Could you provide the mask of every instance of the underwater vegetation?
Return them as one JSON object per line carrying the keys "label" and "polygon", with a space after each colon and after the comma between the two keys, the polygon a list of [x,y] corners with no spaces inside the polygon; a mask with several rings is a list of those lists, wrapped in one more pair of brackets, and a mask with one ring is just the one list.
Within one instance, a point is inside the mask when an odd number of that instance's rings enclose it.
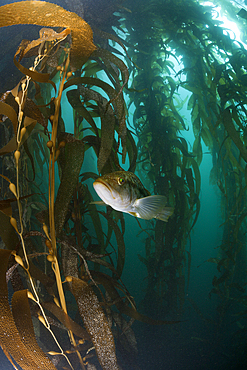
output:
{"label": "underwater vegetation", "polygon": [[[139,369],[136,338],[132,325],[136,319],[145,325],[177,325],[187,297],[193,251],[190,244],[190,235],[200,213],[201,171],[204,144],[212,157],[211,183],[219,190],[222,213],[222,240],[214,255],[206,262],[217,265],[217,276],[212,276],[211,296],[217,297],[215,319],[205,317],[195,301],[190,302],[196,313],[209,325],[213,325],[217,334],[215,341],[223,341],[229,320],[238,328],[232,333],[237,351],[231,356],[243,355],[246,348],[246,211],[247,170],[246,127],[247,53],[245,48],[247,12],[235,2],[215,1],[238,26],[241,31],[242,42],[234,40],[213,15],[213,8],[192,0],[110,1],[100,0],[60,1],[58,5],[43,1],[23,1],[0,6],[0,32],[5,35],[3,43],[7,55],[1,63],[0,86],[0,161],[1,175],[0,222],[0,346],[14,368],[33,369]],[[145,226],[137,220],[145,247],[142,255],[137,255],[147,270],[146,289],[139,309],[131,293],[131,286],[126,287],[121,278],[125,264],[125,216],[109,206],[96,208],[91,182],[101,177],[124,169],[145,179],[145,188],[167,200],[172,216],[167,220],[145,217]],[[193,146],[184,138],[183,133],[192,128],[194,137]],[[190,114],[190,125],[181,112],[184,106]],[[68,106],[72,113],[68,123],[63,117]],[[29,40],[22,37],[25,27],[29,27]],[[8,75],[10,61],[14,63],[15,71]],[[176,315],[176,320],[166,321],[166,315]],[[183,100],[179,94],[181,89],[188,94]]]}

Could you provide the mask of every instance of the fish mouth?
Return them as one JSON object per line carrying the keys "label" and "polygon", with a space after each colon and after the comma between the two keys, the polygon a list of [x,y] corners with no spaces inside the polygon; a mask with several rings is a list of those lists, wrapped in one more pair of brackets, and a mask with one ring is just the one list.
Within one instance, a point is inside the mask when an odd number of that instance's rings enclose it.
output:
{"label": "fish mouth", "polygon": [[110,189],[110,188],[108,184],[100,179],[98,179],[94,181],[93,185],[99,183],[100,183],[107,187],[109,191]]}
{"label": "fish mouth", "polygon": [[93,185],[96,192],[97,192],[101,199],[105,201],[103,198],[105,198],[106,194],[103,194],[103,192],[108,192],[110,196],[114,199],[115,199],[112,189],[112,188],[107,182],[100,180],[102,179],[98,179],[94,181]]}

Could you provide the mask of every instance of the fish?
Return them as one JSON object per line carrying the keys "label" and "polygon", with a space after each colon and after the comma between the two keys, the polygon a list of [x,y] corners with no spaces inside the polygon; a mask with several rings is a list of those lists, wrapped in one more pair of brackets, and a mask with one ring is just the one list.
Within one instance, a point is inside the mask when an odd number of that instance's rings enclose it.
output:
{"label": "fish", "polygon": [[167,199],[165,195],[150,195],[150,193],[143,185],[139,178],[134,173],[127,171],[118,171],[106,174],[96,179],[93,184],[94,189],[102,201],[91,202],[100,205],[109,205],[115,210],[127,213],[131,215],[142,219],[149,220],[155,218],[167,222],[169,218],[173,213],[174,209],[171,207],[166,207]]}

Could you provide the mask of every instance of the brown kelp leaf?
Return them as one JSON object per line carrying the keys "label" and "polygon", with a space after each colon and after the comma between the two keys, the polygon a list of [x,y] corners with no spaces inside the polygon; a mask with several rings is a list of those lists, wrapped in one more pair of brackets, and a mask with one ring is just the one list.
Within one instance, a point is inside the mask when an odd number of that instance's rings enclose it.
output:
{"label": "brown kelp leaf", "polygon": [[[19,54],[19,60],[20,62],[24,55],[24,52],[26,58],[34,57],[32,56],[36,57],[38,53],[39,47],[38,49],[38,45],[27,52],[26,53],[25,52],[25,50],[31,42],[31,41],[26,39],[22,39],[20,44],[19,45],[17,50],[16,55]],[[34,42],[36,41],[35,39]]]}
{"label": "brown kelp leaf", "polygon": [[225,283],[225,281],[229,279],[229,278],[232,274],[233,273],[229,270],[227,270],[223,272],[219,278],[215,276],[214,277],[212,283],[213,286],[215,287],[219,287],[220,284]]}
{"label": "brown kelp leaf", "polygon": [[68,11],[57,5],[43,1],[20,1],[22,2],[17,2],[0,7],[0,27],[9,26],[19,24],[33,24],[48,27],[59,27],[70,28],[72,36],[71,61],[71,65],[74,70],[80,68],[85,61],[96,48],[93,42],[93,34],[89,25],[80,17],[76,14]]}
{"label": "brown kelp leaf", "polygon": [[200,213],[200,200],[198,196],[196,195],[194,200],[194,202],[195,200],[196,210],[193,222],[190,228],[189,232],[190,234],[190,232],[193,228],[196,223]]}
{"label": "brown kelp leaf", "polygon": [[181,137],[180,138],[172,140],[171,139],[171,144],[173,145],[181,151],[184,156],[189,157],[194,157],[194,155],[190,154],[188,151],[188,146],[186,140]]}
{"label": "brown kelp leaf", "polygon": [[[128,153],[129,159],[129,163],[130,163],[128,171],[132,172],[136,172],[135,171],[137,156],[137,147],[132,135],[130,131],[128,130],[126,130],[126,152]],[[119,127],[118,126],[117,131],[119,131]]]}
{"label": "brown kelp leaf", "polygon": [[97,164],[98,171],[100,174],[102,170],[109,158],[112,150],[114,139],[114,131],[116,123],[114,112],[112,108],[108,103],[107,99],[105,98],[99,93],[93,90],[83,87],[85,86],[80,86],[79,90],[81,95],[82,95],[85,102],[92,100],[96,101],[98,108],[99,114],[101,121],[101,136],[100,149]]}
{"label": "brown kelp leaf", "polygon": [[125,305],[123,306],[122,306],[120,312],[134,319],[150,325],[166,325],[175,324],[181,322],[178,320],[168,320],[170,321],[164,320],[156,320],[149,317],[138,312],[134,307]]}
{"label": "brown kelp leaf", "polygon": [[76,110],[77,113],[85,119],[86,119],[93,129],[93,130],[97,137],[99,136],[98,131],[98,129],[89,111],[84,107],[83,103],[80,99],[80,94],[77,88],[73,90],[69,90],[66,94],[69,102],[74,110]]}
{"label": "brown kelp leaf", "polygon": [[129,77],[129,73],[128,68],[122,60],[107,50],[103,49],[98,49],[96,50],[95,50],[92,56],[93,58],[95,57],[99,57],[101,58],[103,62],[108,63],[106,62],[112,63],[112,64],[117,66],[121,72],[123,80],[123,83],[118,93],[116,99],[122,92],[124,87],[128,82]]}
{"label": "brown kelp leaf", "polygon": [[211,150],[213,149],[213,137],[211,133],[207,127],[203,127],[201,130],[201,134],[203,141],[207,147],[208,148]]}
{"label": "brown kelp leaf", "polygon": [[[100,246],[100,251],[103,255],[105,253],[104,242],[104,235],[100,218],[95,205],[91,203],[93,200],[93,198],[91,194],[88,189],[87,187],[86,190],[86,197],[89,201],[90,207],[88,207],[89,213],[93,223],[95,231],[99,246]],[[87,172],[83,174],[82,182],[88,179],[89,178],[96,179],[98,175],[92,172]],[[83,256],[88,259],[90,257],[87,255]],[[94,260],[93,262],[98,263],[100,262]],[[110,268],[108,263],[107,265],[109,266],[105,266]],[[95,140],[95,135],[94,138]]]}
{"label": "brown kelp leaf", "polygon": [[197,162],[199,166],[200,165],[202,161],[202,155],[203,157],[202,150],[201,139],[198,135],[198,137],[196,137],[194,142],[193,145],[193,150],[194,156],[198,157],[197,158]]}
{"label": "brown kelp leaf", "polygon": [[194,186],[194,182],[192,170],[191,168],[185,168],[185,174],[188,186],[190,193],[191,198],[193,196],[195,191]]}
{"label": "brown kelp leaf", "polygon": [[97,73],[101,71],[102,71],[102,66],[98,64],[100,63],[94,62],[92,61],[90,57],[90,60],[87,62],[85,64],[82,69],[82,71],[81,75],[83,75],[85,77],[97,77]]}
{"label": "brown kelp leaf", "polygon": [[[79,91],[81,86],[82,85],[86,85],[86,84],[99,87],[104,91],[105,91],[107,95],[111,98],[115,98],[117,97],[117,93],[115,89],[109,84],[98,78],[90,77],[75,77],[70,79],[65,83],[64,88],[64,90],[69,87],[75,85],[79,85]],[[79,93],[83,96],[84,91],[83,90]],[[114,104],[117,102],[114,102],[113,105],[114,107]]]}
{"label": "brown kelp leaf", "polygon": [[[79,277],[78,264],[78,257],[76,251],[69,247],[70,246],[66,243],[62,243],[64,244],[61,244],[61,257],[63,272],[64,276],[70,276]],[[69,283],[69,287],[70,289],[70,285]]]}
{"label": "brown kelp leaf", "polygon": [[28,121],[24,121],[24,126],[26,127],[30,125],[31,121],[30,122],[31,118],[33,121],[36,121],[45,128],[47,128],[47,124],[48,124],[47,120],[41,112],[37,105],[30,99],[28,97],[25,102],[25,105],[23,111],[24,115],[30,120]]}
{"label": "brown kelp leaf", "polygon": [[95,348],[98,359],[101,365],[103,370],[118,370],[119,368],[117,364],[114,339],[106,317],[96,295],[90,286],[86,282],[82,280],[77,278],[71,277],[72,281],[72,290],[76,300],[80,314],[82,318],[87,331],[90,335]]}
{"label": "brown kelp leaf", "polygon": [[15,365],[10,355],[5,346],[1,343],[1,347],[3,352],[11,364],[13,366],[14,370],[19,370],[16,365],[16,363]]}
{"label": "brown kelp leaf", "polygon": [[[19,107],[18,106],[14,99],[12,95],[9,91],[8,91],[1,95],[0,100],[0,120],[4,119],[3,118],[3,115],[8,117],[11,120],[15,134],[16,135],[18,123],[17,114],[17,109],[14,109],[13,104],[15,104],[15,108]],[[12,152],[13,151],[17,149],[17,145],[16,136],[14,136],[5,146],[0,149],[0,155],[4,155]],[[12,99],[9,99],[11,95]],[[11,104],[8,103],[11,100]]]}
{"label": "brown kelp leaf", "polygon": [[17,58],[17,52],[14,57],[13,61],[16,67],[25,75],[31,77],[33,81],[46,83],[44,82],[50,82],[53,86],[53,82],[49,80],[50,78],[50,74],[48,73],[41,73],[31,69],[26,68],[19,63],[16,58]]}
{"label": "brown kelp leaf", "polygon": [[[31,370],[29,369],[37,370],[41,368],[46,369],[51,369],[47,362],[42,365],[35,362],[35,354],[30,354],[26,347],[23,343],[20,337],[20,334],[15,324],[13,316],[9,305],[8,298],[8,292],[6,280],[6,274],[8,263],[9,257],[12,251],[0,249],[0,258],[1,262],[0,269],[0,331],[0,342],[15,361],[23,370]],[[32,342],[27,344],[32,347]]]}
{"label": "brown kelp leaf", "polygon": [[30,258],[29,263],[31,276],[42,284],[50,295],[53,296],[54,296],[54,292],[53,287],[55,283],[55,281],[51,278],[44,272],[32,262],[31,257]]}
{"label": "brown kelp leaf", "polygon": [[59,321],[69,330],[73,332],[76,336],[85,340],[91,341],[91,337],[89,335],[87,331],[74,321],[59,307],[55,304],[51,302],[46,302],[42,303],[42,305],[45,309],[49,311],[55,316],[56,316]]}
{"label": "brown kelp leaf", "polygon": [[[120,138],[122,142],[123,152],[122,160],[124,164],[126,153],[126,135],[127,133],[125,117],[125,106],[123,98],[122,100],[122,95],[117,92],[114,88],[107,83],[97,78],[89,77],[76,77],[71,79],[65,83],[64,88],[65,89],[73,85],[79,85],[80,95],[81,93],[82,97],[86,90],[80,85],[87,84],[97,86],[103,89],[107,94],[110,98],[107,104],[108,105],[111,103],[114,108],[115,115],[117,116],[119,125],[118,133]],[[107,110],[107,105],[106,108]]]}
{"label": "brown kelp leaf", "polygon": [[247,150],[242,141],[240,137],[240,136],[239,132],[235,129],[232,117],[229,109],[225,109],[223,113],[223,119],[222,121],[226,130],[228,134],[239,150],[242,157],[245,161],[246,163],[247,161]]}
{"label": "brown kelp leaf", "polygon": [[238,219],[234,228],[233,233],[234,238],[236,238],[237,240],[239,230],[242,224],[244,219],[247,217],[247,213],[245,212],[241,214]]}
{"label": "brown kelp leaf", "polygon": [[[11,112],[7,107],[9,113],[13,112],[11,116],[9,116],[6,111],[6,113],[2,112],[1,107],[4,109],[4,105],[0,106],[0,116],[1,118],[1,113],[5,114],[12,122],[15,133],[16,133],[17,129],[18,122],[17,120],[17,116],[19,109],[19,107],[15,99],[18,95],[19,98],[19,89],[20,83],[18,83],[15,88],[11,91],[7,91],[1,95],[0,99],[0,103],[4,103],[12,108]],[[47,126],[47,121],[41,112],[36,104],[30,98],[26,97],[25,102],[23,109],[24,116],[27,116],[35,120],[39,123],[44,127],[46,128]],[[15,116],[14,114],[15,111]]]}
{"label": "brown kelp leaf", "polygon": [[37,122],[36,119],[31,118],[26,116],[24,119],[23,124],[26,129],[26,131],[24,135],[23,136],[21,143],[22,145],[25,142],[30,135],[35,126]]}
{"label": "brown kelp leaf", "polygon": [[[23,144],[23,146],[27,155],[30,160],[33,172],[33,177],[31,181],[34,181],[35,179],[35,166],[33,157],[29,149],[26,140]],[[24,137],[26,134],[25,132],[25,134]]]}
{"label": "brown kelp leaf", "polygon": [[17,55],[15,54],[13,61],[15,65],[19,70],[21,72],[25,75],[30,77],[34,82],[40,82],[44,83],[46,82],[51,84],[55,91],[56,91],[56,87],[55,83],[51,80],[50,79],[50,74],[48,73],[41,73],[31,69],[26,68],[19,63],[16,58]]}
{"label": "brown kelp leaf", "polygon": [[23,48],[21,44],[21,51],[17,50],[17,54],[21,54],[22,58],[26,56],[26,55],[31,49],[35,48],[41,44],[42,43],[52,41],[56,41],[61,40],[66,38],[69,33],[70,35],[70,29],[66,29],[59,33],[58,33],[52,29],[46,28],[44,28],[40,29],[39,34],[40,38],[36,40],[33,40],[29,42],[26,40],[27,42],[24,49]]}
{"label": "brown kelp leaf", "polygon": [[[96,30],[94,31],[96,36],[99,36],[107,40],[111,40],[117,43],[124,51],[129,59],[131,60],[128,54],[127,50],[125,46],[122,42],[120,38],[115,35],[103,31],[98,29],[94,29]],[[115,50],[119,52],[116,48]],[[122,52],[121,55],[123,55]]]}
{"label": "brown kelp leaf", "polygon": [[61,166],[62,171],[61,182],[58,191],[55,203],[55,218],[56,232],[58,236],[61,232],[65,221],[68,209],[69,204],[74,191],[78,183],[79,175],[81,167],[83,162],[84,156],[84,143],[82,140],[78,140],[74,138],[72,134],[64,134],[59,136],[59,141],[65,141],[66,145],[61,151],[59,157],[59,163]]}
{"label": "brown kelp leaf", "polygon": [[19,242],[19,240],[15,230],[11,224],[10,223],[10,219],[9,215],[6,215],[5,212],[1,211],[0,212],[0,235],[7,249],[13,250]]}
{"label": "brown kelp leaf", "polygon": [[109,106],[106,113],[104,112],[104,108],[99,106],[101,121],[101,142],[99,155],[97,163],[97,167],[99,174],[100,174],[104,166],[108,160],[110,156],[111,153],[114,140],[114,134],[115,122],[116,122],[114,113],[112,108]]}
{"label": "brown kelp leaf", "polygon": [[17,149],[17,143],[16,136],[14,136],[4,147],[0,149],[0,156],[3,155],[10,153],[15,150]]}
{"label": "brown kelp leaf", "polygon": [[119,290],[119,284],[112,278],[105,274],[100,272],[92,271],[92,275],[94,279],[98,284],[102,284],[111,298],[111,300],[122,314],[126,315],[136,320],[152,325],[157,325],[172,324],[180,322],[178,321],[171,321],[159,320],[155,320],[149,317],[138,312],[133,305],[131,306],[128,305],[129,301],[126,304],[118,292],[115,286],[117,286]]}
{"label": "brown kelp leaf", "polygon": [[201,176],[198,163],[196,161],[194,158],[190,157],[189,160],[193,169],[195,180],[195,193],[199,196],[201,188]]}
{"label": "brown kelp leaf", "polygon": [[56,369],[54,365],[41,349],[38,344],[35,337],[28,299],[27,290],[22,290],[14,293],[12,299],[12,312],[15,322],[17,328],[22,342],[30,354],[30,355],[39,366],[42,366],[42,369]]}
{"label": "brown kelp leaf", "polygon": [[13,216],[12,215],[12,209],[10,205],[5,205],[5,206],[0,204],[0,211],[9,217]]}
{"label": "brown kelp leaf", "polygon": [[126,150],[128,154],[129,158],[129,166],[128,171],[133,172],[135,172],[137,157],[137,147],[134,139],[129,130],[127,130],[126,143]]}
{"label": "brown kelp leaf", "polygon": [[10,105],[2,101],[0,101],[0,112],[1,116],[2,114],[8,117],[11,121],[12,122],[15,134],[16,134],[17,130],[18,121],[16,112],[15,111]]}
{"label": "brown kelp leaf", "polygon": [[[17,201],[17,199],[15,198],[10,198],[8,199],[0,200],[0,211],[2,211],[11,206],[11,203]],[[27,195],[19,198],[21,199],[19,200],[24,199],[25,199],[33,195],[34,194],[29,194],[31,195]]]}
{"label": "brown kelp leaf", "polygon": [[113,219],[106,213],[99,211],[98,212],[106,218],[110,226],[114,231],[116,237],[118,248],[118,254],[117,267],[116,269],[118,278],[121,277],[124,266],[125,260],[125,245],[123,235],[119,227]]}
{"label": "brown kelp leaf", "polygon": [[[58,241],[61,245],[71,249],[83,260],[81,261],[86,261],[84,260],[95,262],[93,263],[98,264],[110,269],[114,274],[117,274],[115,269],[113,265],[103,259],[103,257],[106,257],[110,255],[108,254],[95,254],[85,249],[81,249],[80,253],[77,249],[76,245],[72,245],[72,241],[70,240],[66,240],[68,239],[65,235],[61,235],[63,240],[58,240]],[[103,234],[101,223],[100,225],[101,229],[100,229],[103,236]],[[98,215],[97,211],[96,213],[95,211],[95,215]],[[93,220],[96,218],[94,217],[91,219]],[[102,238],[103,240],[104,242],[104,238]]]}

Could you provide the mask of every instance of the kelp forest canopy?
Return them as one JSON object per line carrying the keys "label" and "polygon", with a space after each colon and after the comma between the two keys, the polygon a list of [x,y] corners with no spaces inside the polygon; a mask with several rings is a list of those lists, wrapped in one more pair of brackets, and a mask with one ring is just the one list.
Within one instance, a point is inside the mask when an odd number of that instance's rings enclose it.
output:
{"label": "kelp forest canopy", "polygon": [[[212,3],[192,0],[61,0],[56,2],[34,1],[13,2],[0,7],[0,165],[1,170],[0,227],[0,342],[2,350],[12,365],[22,369],[139,369],[136,337],[133,324],[136,320],[145,325],[181,326],[185,303],[190,305],[204,324],[214,329],[219,344],[229,332],[233,336],[236,349],[231,358],[242,356],[246,347],[246,257],[247,123],[247,8],[244,2],[219,0]],[[101,175],[123,169],[136,173],[152,194],[165,195],[174,212],[167,223],[159,220],[137,221],[132,217],[136,227],[136,236],[143,246],[139,259],[146,269],[145,288],[139,308],[130,290],[121,277],[125,268],[125,248],[134,248],[125,238],[126,216],[108,207],[96,207],[92,181]],[[212,156],[210,181],[218,191],[221,203],[222,231],[221,245],[215,245],[215,253],[206,263],[217,266],[209,295],[216,298],[215,317],[208,319],[200,309],[198,302],[187,299],[193,250],[190,237],[200,213],[201,167],[204,151]],[[226,28],[217,13],[234,22],[242,38],[236,39],[233,31]],[[188,143],[186,132],[193,132],[193,141]]]}

